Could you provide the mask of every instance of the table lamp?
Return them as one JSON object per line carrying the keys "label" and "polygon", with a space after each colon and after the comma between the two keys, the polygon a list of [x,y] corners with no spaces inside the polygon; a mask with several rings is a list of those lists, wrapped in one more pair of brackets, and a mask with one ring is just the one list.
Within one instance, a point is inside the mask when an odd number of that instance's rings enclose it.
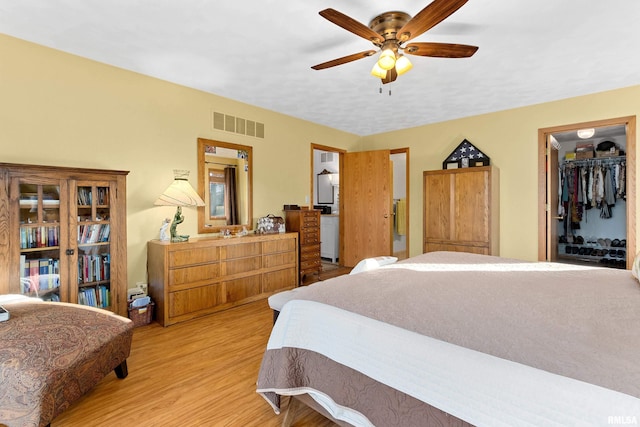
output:
{"label": "table lamp", "polygon": [[154,205],[169,206],[177,206],[177,210],[170,227],[171,238],[171,242],[179,242],[188,241],[189,235],[177,235],[177,225],[183,222],[182,209],[183,206],[204,206],[205,204],[201,197],[197,193],[190,184],[188,180],[189,170],[174,170],[174,180],[171,184],[159,197],[154,203]]}

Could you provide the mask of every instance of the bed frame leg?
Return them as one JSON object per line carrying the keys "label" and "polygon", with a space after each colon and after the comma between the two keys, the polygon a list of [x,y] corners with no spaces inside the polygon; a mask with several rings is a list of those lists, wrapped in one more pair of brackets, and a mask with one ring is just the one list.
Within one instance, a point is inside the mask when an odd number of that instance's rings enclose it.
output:
{"label": "bed frame leg", "polygon": [[283,422],[281,427],[290,427],[295,420],[298,410],[301,406],[301,402],[297,399],[292,396],[289,399],[289,401]]}
{"label": "bed frame leg", "polygon": [[122,379],[126,378],[128,374],[128,370],[126,358],[121,364],[117,366],[114,370],[116,374],[117,378]]}

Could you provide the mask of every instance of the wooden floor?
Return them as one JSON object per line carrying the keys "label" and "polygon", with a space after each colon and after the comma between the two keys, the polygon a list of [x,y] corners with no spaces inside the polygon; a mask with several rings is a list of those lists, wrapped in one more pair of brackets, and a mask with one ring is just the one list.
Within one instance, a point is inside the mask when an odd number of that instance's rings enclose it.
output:
{"label": "wooden floor", "polygon": [[[276,415],[270,406],[255,390],[258,370],[272,325],[272,313],[265,299],[263,300],[190,321],[164,328],[156,323],[135,328],[131,354],[128,360],[129,376],[121,381],[112,372],[81,400],[62,414],[52,423],[51,427],[120,426],[252,426],[276,427],[281,424],[284,414]],[[292,426],[333,427],[337,425],[305,407]],[[343,274],[350,270],[338,269],[320,275],[321,280],[334,275]],[[319,280],[315,275],[305,284]],[[286,409],[286,399],[282,409]]]}

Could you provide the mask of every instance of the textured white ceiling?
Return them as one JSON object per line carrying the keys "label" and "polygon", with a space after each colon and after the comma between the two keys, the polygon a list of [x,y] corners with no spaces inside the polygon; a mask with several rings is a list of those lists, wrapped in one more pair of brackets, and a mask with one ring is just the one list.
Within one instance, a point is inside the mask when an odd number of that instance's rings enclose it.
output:
{"label": "textured white ceiling", "polygon": [[84,57],[360,135],[367,135],[640,84],[640,56],[636,52],[640,43],[640,0],[471,0],[442,23],[412,41],[431,41],[477,45],[480,50],[470,59],[410,57],[415,67],[395,82],[384,86],[369,74],[375,56],[321,71],[311,70],[312,65],[372,48],[371,44],[322,18],[318,11],[331,7],[367,25],[374,16],[393,9],[416,15],[430,0],[128,0],[0,0],[0,32]]}

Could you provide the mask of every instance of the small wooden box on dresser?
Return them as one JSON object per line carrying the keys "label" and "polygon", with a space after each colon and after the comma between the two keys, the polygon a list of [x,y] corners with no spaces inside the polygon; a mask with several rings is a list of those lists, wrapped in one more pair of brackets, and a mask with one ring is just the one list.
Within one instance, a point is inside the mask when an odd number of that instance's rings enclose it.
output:
{"label": "small wooden box on dresser", "polygon": [[299,232],[299,264],[300,284],[306,274],[314,273],[319,274],[321,271],[321,260],[320,249],[321,245],[320,236],[320,210],[300,209],[302,210],[285,210],[285,225],[287,232]]}
{"label": "small wooden box on dresser", "polygon": [[187,242],[174,243],[155,240],[148,242],[147,264],[150,295],[156,305],[156,319],[161,325],[166,326],[264,298],[274,293],[297,286],[298,266],[298,233],[281,233],[227,238],[215,237],[192,238]]}

